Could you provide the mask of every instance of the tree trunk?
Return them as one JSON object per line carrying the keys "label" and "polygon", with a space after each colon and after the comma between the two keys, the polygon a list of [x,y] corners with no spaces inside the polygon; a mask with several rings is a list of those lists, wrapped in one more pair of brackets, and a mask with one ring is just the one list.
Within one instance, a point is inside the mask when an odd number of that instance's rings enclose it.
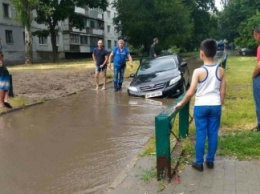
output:
{"label": "tree trunk", "polygon": [[51,31],[51,37],[52,49],[53,59],[53,63],[56,63],[58,59],[58,49],[57,45],[56,36],[55,27],[50,27]]}
{"label": "tree trunk", "polygon": [[25,58],[25,64],[32,64],[33,62],[33,58],[32,43],[32,37],[31,26],[29,25],[30,26],[26,26],[25,29],[25,51],[26,49]]}

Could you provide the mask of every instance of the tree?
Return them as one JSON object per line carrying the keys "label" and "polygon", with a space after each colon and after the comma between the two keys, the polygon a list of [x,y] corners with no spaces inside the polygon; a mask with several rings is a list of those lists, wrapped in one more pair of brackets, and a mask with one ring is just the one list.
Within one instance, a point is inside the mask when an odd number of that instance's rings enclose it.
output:
{"label": "tree", "polygon": [[33,60],[32,43],[32,36],[31,25],[33,18],[33,16],[32,11],[36,8],[38,4],[38,0],[12,0],[12,2],[16,10],[17,15],[17,19],[25,28],[25,41],[26,59],[25,63],[31,64]]}
{"label": "tree", "polygon": [[257,10],[260,10],[260,1],[258,0],[230,0],[223,11],[219,14],[219,20],[221,35],[222,39],[226,39],[230,42],[232,42],[237,38],[240,36],[240,32],[241,28],[238,28],[242,22],[245,22],[255,14]]}
{"label": "tree", "polygon": [[47,26],[49,30],[39,30],[34,33],[34,35],[49,36],[50,34],[51,39],[53,59],[53,63],[57,61],[58,48],[56,44],[56,38],[58,30],[57,28],[58,22],[63,21],[67,19],[69,19],[69,23],[71,27],[76,27],[80,29],[84,28],[84,17],[74,12],[75,6],[81,6],[79,7],[87,6],[91,8],[98,7],[99,7],[104,10],[105,10],[108,4],[107,0],[51,0],[39,0],[39,4],[36,9],[36,16],[35,21],[39,24],[43,24]]}
{"label": "tree", "polygon": [[184,5],[182,0],[119,0],[115,1],[114,5],[117,9],[118,15],[114,20],[115,25],[117,26],[117,30],[125,37],[130,44],[137,48],[143,45],[146,51],[147,50],[155,37],[159,38],[159,46],[165,49],[167,49],[174,45],[181,47],[191,38],[192,32],[192,23],[190,19],[190,12],[188,8]]}
{"label": "tree", "polygon": [[257,46],[257,42],[254,40],[253,36],[253,32],[256,27],[260,26],[260,12],[257,12],[256,14],[251,17],[246,21],[242,22],[239,27],[239,37],[235,39],[235,43],[241,46],[242,47],[252,47]]}

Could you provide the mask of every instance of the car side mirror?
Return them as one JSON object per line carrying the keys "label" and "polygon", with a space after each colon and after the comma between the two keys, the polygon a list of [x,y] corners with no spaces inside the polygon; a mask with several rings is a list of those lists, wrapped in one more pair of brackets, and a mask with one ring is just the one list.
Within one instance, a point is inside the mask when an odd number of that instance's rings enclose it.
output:
{"label": "car side mirror", "polygon": [[186,61],[182,61],[180,66],[183,67],[187,66],[187,62]]}
{"label": "car side mirror", "polygon": [[136,74],[135,73],[131,73],[133,74],[130,74],[130,78],[135,78]]}

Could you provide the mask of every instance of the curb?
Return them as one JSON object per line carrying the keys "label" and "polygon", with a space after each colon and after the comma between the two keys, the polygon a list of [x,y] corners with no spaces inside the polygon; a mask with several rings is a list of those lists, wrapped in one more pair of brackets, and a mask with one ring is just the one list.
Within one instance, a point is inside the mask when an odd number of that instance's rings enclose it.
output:
{"label": "curb", "polygon": [[[120,184],[124,182],[127,177],[130,173],[132,169],[136,166],[137,162],[143,157],[136,156],[127,164],[126,168],[121,171],[120,173],[108,187],[102,191],[98,192],[99,193],[105,194],[109,193],[113,193],[113,192],[116,188],[120,187]],[[174,147],[172,154],[172,160],[174,160],[171,167],[172,167],[172,176],[170,180],[166,182],[170,183],[175,175],[178,173],[176,173],[179,163],[180,163],[180,159],[182,155],[184,150],[182,146],[184,144],[180,141],[177,141]],[[149,141],[148,141],[145,146],[146,148],[147,146]],[[166,178],[165,181],[167,180]]]}

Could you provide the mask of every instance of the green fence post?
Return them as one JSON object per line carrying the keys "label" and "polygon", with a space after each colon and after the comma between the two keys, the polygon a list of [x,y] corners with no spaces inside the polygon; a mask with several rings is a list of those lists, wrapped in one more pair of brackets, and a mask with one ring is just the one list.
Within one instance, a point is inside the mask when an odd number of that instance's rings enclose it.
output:
{"label": "green fence post", "polygon": [[168,176],[170,179],[171,175],[171,164],[170,145],[170,122],[168,116],[163,114],[161,115],[156,116],[155,121],[155,128],[156,144],[156,148],[157,168],[157,179],[160,180],[166,169],[168,172]]}
{"label": "green fence post", "polygon": [[184,138],[188,136],[189,122],[189,106],[190,102],[188,102],[181,110],[180,108],[179,115],[179,138]]}

